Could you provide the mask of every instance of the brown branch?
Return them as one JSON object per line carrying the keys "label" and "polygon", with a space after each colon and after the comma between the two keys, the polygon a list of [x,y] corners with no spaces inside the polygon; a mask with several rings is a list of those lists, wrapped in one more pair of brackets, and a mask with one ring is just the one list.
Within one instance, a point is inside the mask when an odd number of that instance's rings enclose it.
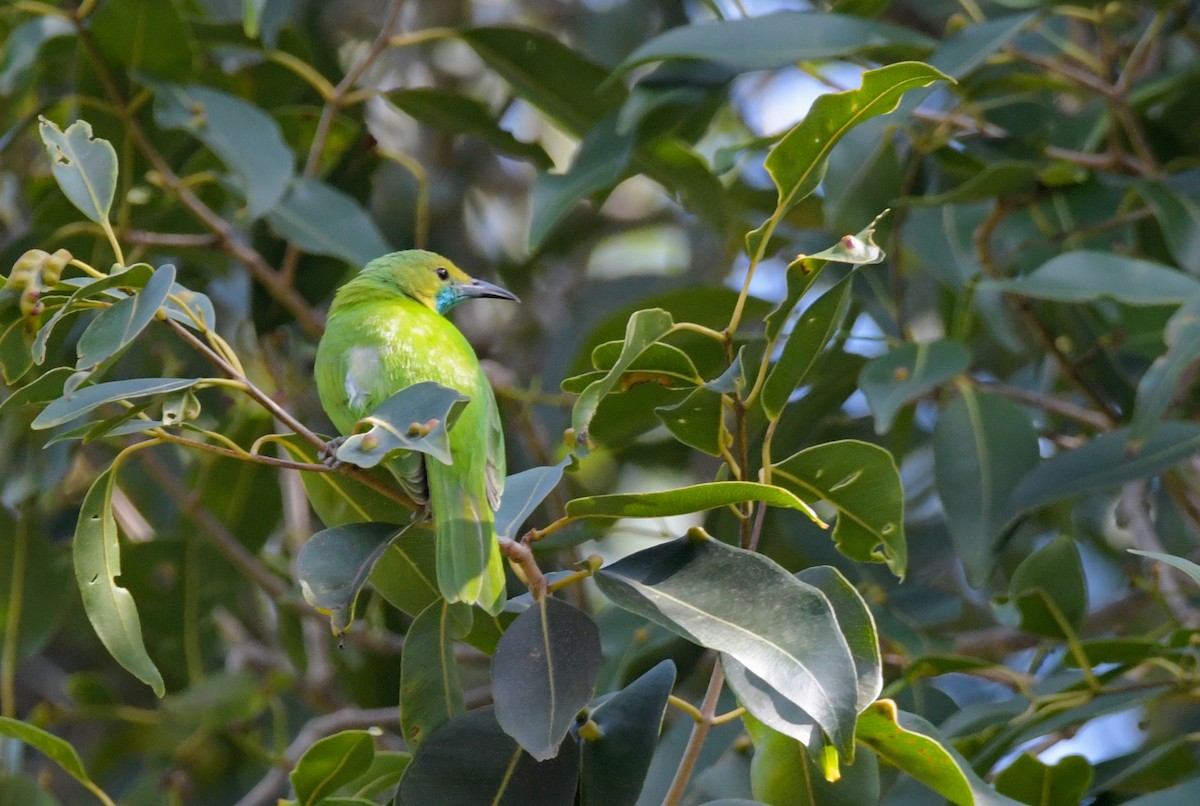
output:
{"label": "brown branch", "polygon": [[1094,429],[1102,431],[1111,427],[1109,421],[1103,414],[1060,398],[1001,383],[983,382],[972,379],[972,383],[980,390],[998,395],[1070,419]]}
{"label": "brown branch", "polygon": [[525,583],[530,590],[535,601],[539,601],[546,595],[548,584],[546,577],[537,564],[533,552],[525,541],[515,541],[508,538],[498,537],[501,553],[521,570]]}
{"label": "brown branch", "polygon": [[663,801],[663,806],[676,806],[680,803],[708,733],[714,722],[717,703],[724,684],[724,673],[718,658],[714,663],[713,669],[705,696],[700,709],[701,719],[695,722],[675,775]]}
{"label": "brown branch", "polygon": [[149,231],[133,230],[118,231],[119,239],[131,244],[141,246],[159,246],[171,248],[208,248],[219,244],[219,238],[214,234],[159,233]]}

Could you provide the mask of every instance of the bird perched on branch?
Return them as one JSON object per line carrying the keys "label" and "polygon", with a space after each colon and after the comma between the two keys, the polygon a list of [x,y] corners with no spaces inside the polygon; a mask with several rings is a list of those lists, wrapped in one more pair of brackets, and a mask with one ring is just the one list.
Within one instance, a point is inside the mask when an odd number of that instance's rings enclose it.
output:
{"label": "bird perched on branch", "polygon": [[498,507],[505,477],[504,439],[494,394],[471,345],[445,315],[461,302],[474,298],[519,299],[499,286],[472,278],[446,258],[429,251],[411,250],[389,253],[370,262],[336,293],[316,355],[315,382],[324,409],[341,434],[351,434],[356,423],[399,390],[428,380],[456,390],[470,398],[449,433],[452,464],[446,465],[415,452],[389,462],[389,468],[416,502],[430,505],[436,533],[436,562],[439,590],[448,601],[479,604],[492,613],[500,611],[505,600],[504,570],[494,529],[494,510]]}

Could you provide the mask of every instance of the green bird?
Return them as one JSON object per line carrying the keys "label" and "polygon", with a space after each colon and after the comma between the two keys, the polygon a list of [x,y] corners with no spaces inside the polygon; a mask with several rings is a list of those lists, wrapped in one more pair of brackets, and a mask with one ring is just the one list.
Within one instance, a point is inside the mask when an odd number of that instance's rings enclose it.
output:
{"label": "green bird", "polygon": [[520,301],[514,294],[498,286],[471,277],[446,258],[428,251],[409,250],[391,253],[371,261],[336,293],[316,355],[315,380],[324,410],[342,435],[351,434],[356,423],[396,392],[415,383],[431,381],[456,390],[471,398],[448,433],[452,464],[446,465],[414,452],[388,465],[412,499],[431,508],[436,535],[436,564],[439,589],[447,601],[478,604],[495,615],[505,602],[505,575],[494,528],[494,511],[498,508],[506,473],[504,441],[495,396],[470,343],[444,315],[467,298],[496,298]]}

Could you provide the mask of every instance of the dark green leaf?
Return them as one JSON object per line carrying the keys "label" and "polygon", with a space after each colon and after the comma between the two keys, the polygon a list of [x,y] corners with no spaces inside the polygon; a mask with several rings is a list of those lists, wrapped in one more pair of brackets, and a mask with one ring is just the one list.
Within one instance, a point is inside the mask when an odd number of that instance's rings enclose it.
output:
{"label": "dark green leaf", "polygon": [[35,362],[40,364],[44,361],[48,339],[58,322],[67,315],[81,310],[83,302],[103,295],[119,301],[126,298],[126,294],[118,288],[132,291],[143,288],[154,274],[154,269],[146,263],[139,263],[100,279],[87,277],[74,280],[79,286],[71,295],[42,325],[33,344],[31,351]]}
{"label": "dark green leaf", "polygon": [[390,92],[387,98],[406,114],[421,122],[451,134],[466,134],[475,136],[492,146],[501,153],[526,160],[542,171],[552,166],[552,161],[540,145],[521,141],[501,126],[485,103],[469,96],[432,88],[417,88]]}
{"label": "dark green leaf", "polygon": [[[405,523],[411,519],[413,510],[356,480],[340,473],[311,472],[301,471],[301,477],[307,495],[317,515],[325,526],[332,527],[350,523],[373,521],[385,523]],[[296,435],[286,435],[278,440],[292,459],[312,464],[320,464],[317,448]],[[391,476],[381,469],[376,477],[389,481]],[[420,612],[421,607],[412,613]]]}
{"label": "dark green leaf", "polygon": [[292,177],[294,156],[284,140],[277,122],[260,108],[233,95],[200,85],[183,85],[149,82],[155,93],[154,116],[161,128],[187,131],[201,141],[230,169],[246,203],[245,216],[248,221],[255,221],[280,203]]}
{"label": "dark green leaf", "polygon": [[136,338],[155,317],[159,309],[165,302],[174,282],[175,267],[167,263],[158,269],[140,292],[117,302],[99,314],[89,325],[80,337],[76,347],[78,359],[76,368],[80,370],[91,369],[115,355]]}
{"label": "dark green leaf", "polygon": [[836,617],[842,634],[848,645],[857,670],[858,686],[857,708],[860,712],[879,697],[883,684],[882,663],[875,623],[870,611],[862,597],[841,572],[831,566],[814,566],[796,573],[797,579],[820,590],[828,599]]}
{"label": "dark green leaf", "polygon": [[819,746],[820,734],[816,722],[802,708],[775,689],[729,654],[722,653],[721,661],[728,686],[753,718],[775,731],[792,739],[804,747],[811,746],[816,739]]}
{"label": "dark green leaf", "polygon": [[1134,442],[1130,428],[1121,428],[1098,435],[1076,449],[1060,453],[1039,465],[1023,478],[1013,491],[1008,503],[1010,519],[1032,511],[1053,502],[1079,495],[1107,490],[1129,482],[1156,475],[1176,465],[1200,449],[1200,425],[1180,422],[1164,422],[1155,427],[1144,442]]}
{"label": "dark green leaf", "polygon": [[1029,806],[1054,806],[1058,804],[1081,803],[1093,777],[1093,768],[1085,757],[1077,755],[1066,756],[1053,765],[1047,765],[1026,751],[997,775],[995,781],[997,791]]}
{"label": "dark green leaf", "polygon": [[267,213],[267,220],[276,233],[306,252],[338,258],[352,265],[361,267],[374,258],[392,251],[372,219],[355,199],[319,180],[310,178],[294,178],[283,199]]}
{"label": "dark green leaf", "polygon": [[1074,251],[1054,257],[1027,275],[1007,280],[986,280],[980,283],[979,288],[997,289],[1019,295],[1064,302],[1089,302],[1108,297],[1129,305],[1164,305],[1179,304],[1200,292],[1200,282],[1190,276],[1160,264],[1112,253],[1089,251]]}
{"label": "dark green leaf", "polygon": [[674,662],[663,660],[626,687],[590,710],[588,717],[595,729],[595,733],[581,738],[581,806],[635,806],[654,752],[668,699],[674,684],[676,675]]}
{"label": "dark green leaf", "polygon": [[989,200],[997,197],[1014,196],[1028,196],[1035,188],[1043,167],[1037,163],[1027,161],[1008,160],[981,164],[979,171],[952,189],[939,193],[905,199],[905,203],[911,205],[931,205],[938,206],[947,204]]}
{"label": "dark green leaf", "polygon": [[32,368],[34,362],[31,350],[34,339],[32,328],[34,322],[24,317],[18,317],[0,329],[0,369],[5,384],[12,386]]}
{"label": "dark green leaf", "polygon": [[877,433],[884,434],[890,430],[896,415],[903,406],[967,370],[971,359],[970,352],[963,343],[950,339],[943,339],[930,343],[913,344],[908,343],[870,361],[860,375],[859,385],[875,417]]}
{"label": "dark green leaf", "polygon": [[740,72],[781,68],[798,62],[843,58],[879,48],[899,46],[909,50],[928,51],[935,44],[932,40],[910,29],[884,22],[828,13],[802,12],[784,12],[717,22],[706,22],[674,28],[647,41],[632,52],[613,72],[618,75],[636,66],[650,62],[676,59],[699,60],[721,64]]}
{"label": "dark green leaf", "polygon": [[331,527],[315,534],[302,546],[296,558],[296,575],[305,600],[318,609],[328,613],[334,630],[339,633],[348,628],[354,617],[355,602],[375,563],[393,539],[403,532],[403,528],[385,523],[361,522]]}
{"label": "dark green leaf", "polygon": [[963,78],[985,63],[992,54],[1013,39],[1020,31],[1037,18],[1036,14],[1026,13],[998,17],[964,27],[943,41],[928,59],[928,63],[955,79]]}
{"label": "dark green leaf", "polygon": [[819,354],[841,326],[849,307],[852,278],[848,276],[816,300],[801,314],[790,334],[779,358],[768,375],[762,390],[762,405],[769,418],[777,419],[793,393],[800,387]]}
{"label": "dark green leaf", "polygon": [[537,761],[553,758],[580,710],[591,700],[601,662],[599,630],[587,615],[562,601],[547,596],[518,616],[501,637],[493,659],[492,676],[496,719],[507,734],[511,736]]}
{"label": "dark green leaf", "polygon": [[1153,210],[1172,257],[1180,267],[1191,273],[1200,272],[1200,209],[1193,200],[1165,184],[1158,182],[1144,182],[1137,188],[1140,195]]}
{"label": "dark green leaf", "polygon": [[795,579],[771,560],[759,554],[727,546],[694,530],[692,535],[632,555],[601,570],[595,578],[602,592],[616,604],[671,630],[696,643],[727,653],[814,718],[831,741],[850,757],[855,712],[856,678],[853,659],[828,599],[816,589]]}
{"label": "dark green leaf", "polygon": [[1061,536],[1025,558],[1014,571],[1009,588],[1021,616],[1020,629],[1047,637],[1065,639],[1077,633],[1087,612],[1087,586],[1079,551],[1071,537]]}
{"label": "dark green leaf", "polygon": [[456,390],[428,381],[407,386],[389,397],[368,416],[359,421],[358,427],[368,423],[371,429],[347,437],[337,449],[337,459],[364,468],[373,468],[394,451],[414,451],[423,453],[446,465],[452,464],[448,431],[470,399]]}
{"label": "dark green leaf", "polygon": [[727,481],[696,484],[688,487],[658,492],[602,495],[578,498],[568,502],[566,509],[569,516],[577,518],[593,517],[610,518],[654,518],[703,511],[748,501],[762,501],[772,505],[801,510],[816,522],[821,522],[808,505],[787,490],[780,487],[752,482]]}
{"label": "dark green leaf", "polygon": [[565,469],[573,463],[573,457],[569,455],[556,465],[537,467],[509,476],[506,480],[500,506],[495,515],[495,528],[497,536],[512,538],[516,536],[517,531],[561,480]]}
{"label": "dark green leaf", "polygon": [[943,410],[937,421],[933,440],[936,484],[951,536],[971,584],[981,587],[994,568],[994,551],[1008,520],[1007,500],[1019,481],[1040,462],[1038,439],[1030,418],[1020,406],[1002,398],[976,392],[973,387],[963,386],[960,395]]}
{"label": "dark green leaf", "polygon": [[95,223],[106,225],[116,189],[117,171],[117,159],[115,150],[109,141],[93,137],[91,124],[83,120],[77,120],[64,131],[48,119],[40,118],[39,132],[49,155],[52,171],[61,189],[76,208]]}
{"label": "dark green leaf", "polygon": [[1138,382],[1135,408],[1132,421],[1132,439],[1139,442],[1145,439],[1167,411],[1188,371],[1200,360],[1200,294],[1186,300],[1168,322],[1164,334],[1167,351],[1157,358]]}
{"label": "dark green leaf", "polygon": [[886,562],[891,572],[903,578],[907,562],[907,548],[904,532],[904,497],[898,469],[891,454],[879,446],[854,440],[844,440],[808,448],[774,465],[773,470],[779,484],[803,496],[819,498],[836,507],[838,512],[833,538],[839,550],[848,557],[863,562]]}
{"label": "dark green leaf", "polygon": [[66,19],[47,14],[27,21],[9,31],[6,36],[5,51],[0,60],[0,96],[8,96],[22,84],[30,69],[36,62],[39,51],[44,43],[54,38],[72,35],[75,29]]}
{"label": "dark green leaf", "polygon": [[458,716],[434,732],[426,741],[407,769],[396,797],[396,806],[478,806],[483,803],[498,806],[569,806],[573,804],[579,772],[579,750],[574,738],[567,738],[552,760],[538,763],[500,728],[491,706]]}
{"label": "dark green leaf", "polygon": [[406,633],[401,665],[400,709],[404,736],[409,748],[415,750],[436,729],[464,711],[463,695],[454,653],[454,640],[464,637],[471,620],[471,608],[462,604],[451,604],[438,598],[419,614]]}
{"label": "dark green leaf", "polygon": [[79,389],[69,396],[55,399],[36,417],[31,425],[33,429],[44,429],[71,421],[106,403],[124,399],[131,399],[177,391],[195,385],[201,379],[141,378],[101,383]]}
{"label": "dark green leaf", "polygon": [[314,806],[363,773],[370,767],[375,753],[373,736],[366,730],[347,730],[320,739],[311,745],[297,763],[290,776],[292,787],[301,806]]}
{"label": "dark green leaf", "polygon": [[121,570],[120,548],[116,524],[112,509],[112,469],[96,477],[81,506],[74,540],[73,553],[76,578],[87,615],[101,641],[115,659],[132,674],[150,686],[159,697],[164,696],[165,688],[163,678],[146,651],[136,605],[129,591],[117,583]]}
{"label": "dark green leaf", "polygon": [[191,71],[193,58],[193,48],[189,32],[175,3],[158,0],[110,0],[100,5],[90,20],[90,34],[95,40],[97,48],[108,58],[131,69],[167,78],[182,78]]}
{"label": "dark green leaf", "polygon": [[[357,779],[347,784],[345,788],[357,797],[369,799],[394,790],[411,760],[411,754],[406,752],[383,750],[375,753],[371,766]],[[374,799],[370,803],[375,804]]]}

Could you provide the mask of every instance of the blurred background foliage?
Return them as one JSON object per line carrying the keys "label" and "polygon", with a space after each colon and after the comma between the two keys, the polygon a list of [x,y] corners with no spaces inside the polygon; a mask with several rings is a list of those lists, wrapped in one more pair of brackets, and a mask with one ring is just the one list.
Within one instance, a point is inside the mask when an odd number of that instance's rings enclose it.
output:
{"label": "blurred background foliage", "polygon": [[[1194,557],[1200,518],[1200,431],[1193,388],[1200,264],[1200,31],[1197,2],[669,0],[86,0],[82,5],[13,0],[0,8],[0,265],[11,266],[29,249],[64,250],[103,271],[114,261],[109,239],[61,193],[37,132],[39,115],[63,126],[81,117],[115,147],[120,166],[111,222],[127,263],[174,264],[181,284],[211,298],[219,331],[238,353],[252,382],[314,431],[330,433],[310,379],[314,348],[330,293],[366,260],[391,249],[427,247],[521,295],[522,306],[470,305],[455,313],[493,378],[506,426],[511,472],[560,461],[579,376],[607,369],[592,349],[623,337],[632,312],[653,308],[719,331],[744,295],[739,339],[753,368],[762,352],[764,317],[788,295],[787,266],[884,217],[874,237],[887,259],[854,271],[844,320],[771,430],[776,459],[805,447],[855,438],[885,447],[896,459],[904,489],[907,577],[843,556],[826,534],[796,510],[766,508],[758,549],[791,572],[829,564],[846,576],[870,606],[882,651],[885,696],[937,728],[958,757],[970,792],[926,788],[898,737],[860,738],[865,767],[846,767],[842,788],[811,777],[817,767],[752,718],[713,726],[682,800],[754,799],[769,803],[1080,802],[1190,802],[1199,791],[1195,580],[1125,550]],[[122,465],[112,504],[122,533],[121,580],[138,604],[146,646],[167,683],[161,700],[117,666],[91,629],[72,581],[70,543],[85,491],[128,440],[104,436],[80,445],[28,428],[36,412],[13,405],[0,411],[0,596],[3,715],[45,727],[77,747],[91,777],[123,803],[267,803],[287,789],[286,775],[318,737],[379,724],[378,755],[403,749],[396,718],[400,639],[414,623],[385,591],[367,591],[343,646],[303,604],[291,567],[302,543],[318,529],[296,474],[198,451],[144,450]],[[530,521],[545,527],[573,497],[680,487],[714,479],[723,461],[668,432],[656,411],[682,402],[695,386],[648,382],[605,396],[591,424],[592,451]],[[780,210],[767,155],[819,95],[858,88],[862,70],[916,59],[955,79],[908,92],[897,110],[840,133],[816,192],[785,211],[761,251],[745,237]],[[570,587],[567,599],[595,616],[604,652],[596,693],[619,690],[671,658],[680,699],[700,703],[714,655],[606,601],[591,583]],[[565,568],[592,552],[610,561],[698,526],[736,544],[740,521],[729,509],[668,519],[574,522],[537,545],[543,569]],[[80,802],[81,786],[11,741],[0,759],[0,800],[25,803]],[[204,360],[174,339],[143,339],[108,370],[110,377],[203,375]],[[205,391],[200,422],[244,446],[281,428],[251,400]],[[693,720],[671,708],[638,803],[666,798]],[[458,652],[468,709],[491,701],[486,656]],[[733,357],[701,339],[680,339],[704,381],[720,377]],[[69,320],[48,343],[46,366],[69,365],[85,322]],[[7,399],[28,355],[17,329],[0,336]],[[767,419],[752,407],[737,447],[757,456]],[[799,303],[801,311],[849,273],[833,265]]]}

